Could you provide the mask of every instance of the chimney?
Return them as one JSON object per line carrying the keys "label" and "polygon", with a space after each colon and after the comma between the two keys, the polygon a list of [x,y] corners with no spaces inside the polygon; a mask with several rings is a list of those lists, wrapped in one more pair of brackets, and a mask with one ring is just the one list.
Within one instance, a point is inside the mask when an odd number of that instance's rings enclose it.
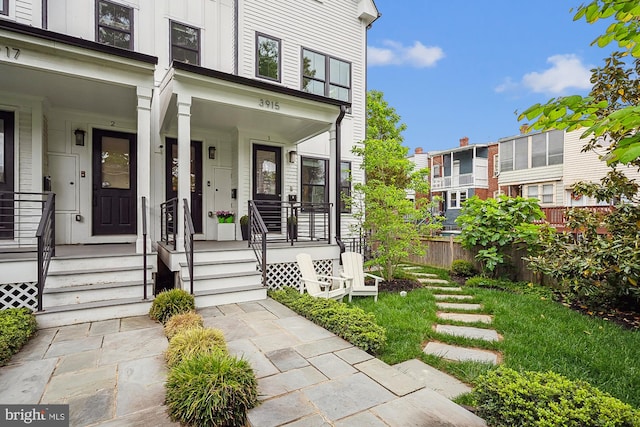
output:
{"label": "chimney", "polygon": [[520,133],[521,134],[525,134],[529,132],[529,125],[526,123],[525,123],[521,125],[519,129]]}
{"label": "chimney", "polygon": [[416,148],[415,149],[415,154],[421,154],[423,153],[423,149],[422,147],[418,147]]}
{"label": "chimney", "polygon": [[460,142],[460,147],[463,147],[468,146],[469,142],[469,138],[465,136],[459,140]]}

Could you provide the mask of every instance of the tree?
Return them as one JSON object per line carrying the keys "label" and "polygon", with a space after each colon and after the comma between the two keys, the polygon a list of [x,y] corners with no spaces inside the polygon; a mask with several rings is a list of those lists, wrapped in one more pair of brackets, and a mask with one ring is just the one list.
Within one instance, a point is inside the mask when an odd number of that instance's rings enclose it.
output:
{"label": "tree", "polygon": [[535,120],[531,127],[535,129],[565,129],[569,131],[584,128],[582,138],[591,140],[585,149],[603,148],[604,152],[603,157],[611,166],[618,163],[631,164],[640,167],[640,135],[637,131],[640,127],[640,108],[638,104],[640,89],[638,78],[640,71],[640,2],[624,0],[595,0],[580,6],[574,16],[574,20],[584,19],[590,24],[602,19],[612,19],[612,23],[603,34],[597,37],[592,43],[604,47],[615,41],[622,50],[611,54],[605,61],[604,67],[593,70],[591,81],[594,85],[588,97],[582,97],[577,95],[552,99],[545,104],[535,104],[520,114],[519,119]]}
{"label": "tree", "polygon": [[527,199],[520,197],[511,198],[503,195],[496,199],[482,200],[475,195],[464,202],[461,213],[456,220],[461,229],[461,243],[464,248],[478,251],[476,258],[481,262],[483,273],[489,273],[495,276],[499,267],[506,267],[510,265],[511,250],[525,247],[530,252],[536,247],[536,243],[540,241],[541,227],[533,222],[544,219],[544,215],[540,208],[536,199]]}
{"label": "tree", "polygon": [[[415,203],[407,198],[407,190],[411,189],[421,193],[428,193],[427,170],[414,171],[414,164],[407,158],[408,148],[402,146],[402,133],[406,128],[396,111],[384,100],[382,92],[370,91],[367,95],[367,138],[362,145],[354,147],[353,152],[363,158],[362,166],[365,172],[366,183],[354,185],[354,195],[351,199],[352,204],[365,204],[355,211],[360,229],[369,231],[373,257],[369,264],[380,266],[387,281],[393,279],[396,266],[410,255],[424,253],[420,230],[416,224],[430,216],[429,210],[430,204],[425,200]],[[428,227],[436,227],[437,221],[429,221]]]}

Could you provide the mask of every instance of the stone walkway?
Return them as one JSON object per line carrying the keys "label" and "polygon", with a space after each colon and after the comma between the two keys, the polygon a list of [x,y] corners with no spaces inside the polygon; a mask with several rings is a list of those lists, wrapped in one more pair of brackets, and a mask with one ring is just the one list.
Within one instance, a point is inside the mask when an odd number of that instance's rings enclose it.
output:
{"label": "stone walkway", "polygon": [[[465,385],[417,360],[411,360],[392,367],[366,353],[271,299],[257,302],[227,305],[200,310],[207,327],[219,328],[224,332],[230,352],[250,361],[258,379],[261,404],[249,412],[249,424],[256,427],[294,426],[373,426],[486,426],[483,420],[450,401],[452,397],[469,391]],[[5,367],[0,368],[0,403],[44,404],[65,403],[70,405],[70,426],[178,426],[168,419],[163,402],[167,370],[163,356],[167,343],[162,327],[145,316],[41,330]]]}

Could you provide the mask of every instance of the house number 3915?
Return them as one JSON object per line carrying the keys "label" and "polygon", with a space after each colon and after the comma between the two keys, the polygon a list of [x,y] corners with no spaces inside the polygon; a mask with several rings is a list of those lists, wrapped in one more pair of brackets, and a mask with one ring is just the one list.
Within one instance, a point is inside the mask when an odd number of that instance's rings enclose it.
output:
{"label": "house number 3915", "polygon": [[259,98],[259,106],[264,108],[276,110],[279,110],[280,108],[279,102],[267,99],[265,99],[261,98],[260,100]]}
{"label": "house number 3915", "polygon": [[6,55],[6,57],[11,59],[12,58],[17,60],[20,55],[21,51],[17,48],[12,48],[7,46],[4,48]]}

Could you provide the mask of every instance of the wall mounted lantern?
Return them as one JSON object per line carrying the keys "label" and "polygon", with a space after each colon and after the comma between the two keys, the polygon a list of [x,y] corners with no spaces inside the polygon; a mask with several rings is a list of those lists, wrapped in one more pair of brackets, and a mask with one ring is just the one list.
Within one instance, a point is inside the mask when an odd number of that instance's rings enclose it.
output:
{"label": "wall mounted lantern", "polygon": [[85,144],[85,137],[86,131],[85,131],[81,129],[77,129],[74,131],[75,139],[75,145],[78,146],[84,146]]}
{"label": "wall mounted lantern", "polygon": [[289,160],[290,163],[295,163],[297,155],[297,151],[293,150],[288,152]]}
{"label": "wall mounted lantern", "polygon": [[208,155],[209,159],[215,159],[216,155],[216,147],[214,146],[210,146],[208,149]]}

